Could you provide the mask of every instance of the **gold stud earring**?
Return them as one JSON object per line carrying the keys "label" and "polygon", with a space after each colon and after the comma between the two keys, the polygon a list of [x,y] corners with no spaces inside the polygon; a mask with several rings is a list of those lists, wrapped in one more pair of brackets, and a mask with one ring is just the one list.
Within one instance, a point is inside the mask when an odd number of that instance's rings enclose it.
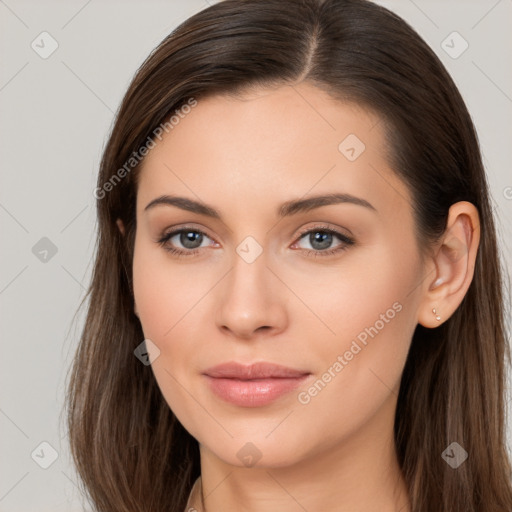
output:
{"label": "gold stud earring", "polygon": [[436,314],[436,320],[439,321],[441,320],[441,318],[437,313],[435,308],[433,308],[432,311],[435,316]]}

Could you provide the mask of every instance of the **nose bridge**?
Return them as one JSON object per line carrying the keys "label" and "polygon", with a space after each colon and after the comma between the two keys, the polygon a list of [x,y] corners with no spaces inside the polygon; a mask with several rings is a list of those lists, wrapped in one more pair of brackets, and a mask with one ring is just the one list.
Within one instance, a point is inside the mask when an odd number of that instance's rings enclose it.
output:
{"label": "nose bridge", "polygon": [[268,281],[270,271],[267,267],[268,263],[268,253],[258,244],[261,249],[255,246],[253,242],[249,241],[240,243],[235,252],[232,262],[232,269],[228,276],[228,287],[227,294],[237,301],[241,305],[247,302],[247,307],[252,303],[253,308],[258,301],[261,305],[267,301],[271,285]]}
{"label": "nose bridge", "polygon": [[[259,234],[254,236],[246,234],[248,230],[244,229],[245,233],[238,244],[233,246],[230,262],[231,270],[226,278],[229,284],[230,291],[237,294],[239,289],[243,290],[247,286],[254,288],[259,284],[263,284],[268,278],[270,271],[267,267],[269,260],[270,253],[268,247],[265,247],[266,243],[264,232],[258,232]],[[249,222],[241,222],[241,225],[246,227]],[[254,237],[257,236],[258,240]]]}
{"label": "nose bridge", "polygon": [[246,238],[237,247],[233,257],[231,270],[227,275],[219,297],[218,318],[217,322],[220,328],[224,328],[241,337],[247,337],[261,327],[276,329],[282,329],[286,321],[286,314],[281,296],[276,287],[276,283],[271,280],[276,278],[268,267],[269,261],[268,254],[260,244],[250,237]]}

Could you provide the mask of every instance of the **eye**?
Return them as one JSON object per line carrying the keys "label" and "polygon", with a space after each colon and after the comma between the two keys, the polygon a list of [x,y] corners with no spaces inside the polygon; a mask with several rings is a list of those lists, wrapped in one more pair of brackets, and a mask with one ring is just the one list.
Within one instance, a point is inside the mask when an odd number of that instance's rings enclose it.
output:
{"label": "eye", "polygon": [[[290,247],[302,249],[309,256],[329,256],[347,249],[347,248],[355,243],[354,239],[327,226],[318,226],[304,231],[300,234],[299,239]],[[212,246],[216,244],[207,234],[196,228],[181,227],[181,228],[173,230],[161,236],[157,241],[166,251],[179,257],[193,256],[199,253],[201,248]],[[299,246],[303,241],[309,244],[310,248]]]}
{"label": "eye", "polygon": [[201,248],[213,245],[207,240],[214,241],[202,231],[195,228],[184,228],[174,230],[163,235],[157,242],[167,251],[173,254],[187,256],[196,254],[200,248]]}
{"label": "eye", "polygon": [[[347,249],[347,248],[355,243],[354,239],[331,228],[324,226],[319,226],[312,229],[309,229],[301,234],[297,242],[293,244],[292,248],[294,248],[298,245],[303,241],[310,245],[307,247],[302,247],[306,252],[306,254],[314,257],[321,256],[329,256]],[[336,238],[339,242],[336,244]]]}

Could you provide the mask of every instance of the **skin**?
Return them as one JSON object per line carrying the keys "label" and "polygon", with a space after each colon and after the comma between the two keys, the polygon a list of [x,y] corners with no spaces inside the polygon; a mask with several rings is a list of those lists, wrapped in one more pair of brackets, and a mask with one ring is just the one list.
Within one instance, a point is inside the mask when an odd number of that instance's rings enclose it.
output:
{"label": "skin", "polygon": [[[164,397],[182,424],[200,442],[202,491],[206,511],[290,511],[313,510],[405,512],[411,510],[393,445],[393,423],[400,380],[414,329],[418,323],[433,329],[447,319],[462,301],[471,281],[479,238],[478,214],[473,205],[464,201],[451,206],[446,234],[423,259],[415,237],[410,192],[387,165],[383,127],[377,116],[354,105],[341,103],[304,81],[297,85],[255,90],[238,98],[216,96],[204,99],[146,156],[141,172],[137,197],[137,226],[133,267],[135,307],[145,334],[161,351],[151,366]],[[267,406],[249,408],[227,404],[210,391],[202,372],[211,366],[229,361],[244,363],[268,361],[312,373],[304,385]],[[353,340],[397,303],[402,307],[306,405],[298,400],[299,391],[307,391],[351,346]],[[275,213],[283,202],[333,192],[350,194],[369,202],[376,210],[349,203],[328,205],[280,219]],[[207,233],[197,254],[178,258],[156,242],[167,231],[184,226]],[[222,220],[163,204],[144,210],[151,201],[164,194],[182,196],[208,204],[220,212]],[[306,251],[322,252],[304,232],[326,225],[356,241],[348,246],[334,236],[328,249],[343,246],[344,250],[329,256],[315,256]],[[337,147],[350,134],[355,134],[367,147],[355,161],[349,161]],[[235,251],[248,235],[256,240],[263,252],[250,264]],[[236,454],[249,442],[262,454],[254,466],[248,468]],[[186,251],[178,235],[166,244]]]}

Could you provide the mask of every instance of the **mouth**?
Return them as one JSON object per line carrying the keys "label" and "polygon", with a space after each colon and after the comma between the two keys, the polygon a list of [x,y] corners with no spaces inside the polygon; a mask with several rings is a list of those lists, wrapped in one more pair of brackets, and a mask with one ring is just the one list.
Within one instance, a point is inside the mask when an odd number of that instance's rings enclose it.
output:
{"label": "mouth", "polygon": [[300,386],[312,373],[271,363],[263,362],[247,365],[231,362],[219,365],[206,370],[203,374],[206,379],[210,389],[216,396],[229,403],[243,407],[260,407],[271,403]]}

